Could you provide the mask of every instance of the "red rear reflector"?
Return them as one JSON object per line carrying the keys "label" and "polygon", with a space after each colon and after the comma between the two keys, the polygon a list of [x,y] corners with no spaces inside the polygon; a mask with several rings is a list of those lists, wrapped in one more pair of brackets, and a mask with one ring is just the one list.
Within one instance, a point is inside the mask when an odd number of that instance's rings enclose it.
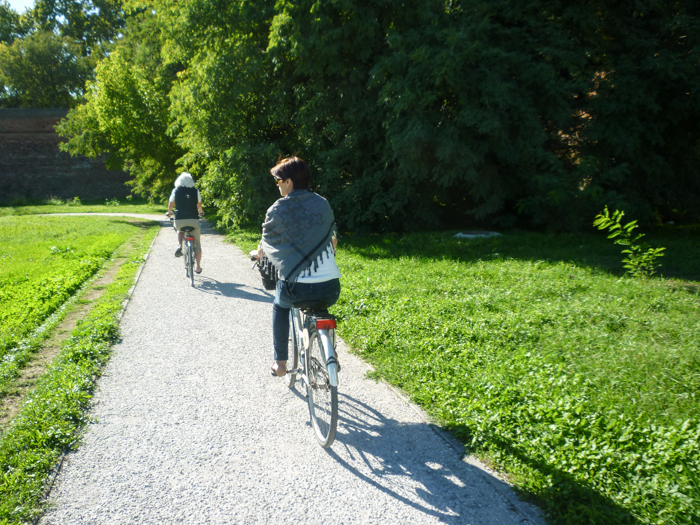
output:
{"label": "red rear reflector", "polygon": [[186,237],[186,240],[189,241],[194,241],[194,237]]}
{"label": "red rear reflector", "polygon": [[316,322],[316,328],[320,330],[325,329],[335,329],[336,327],[336,321],[332,319],[318,319]]}

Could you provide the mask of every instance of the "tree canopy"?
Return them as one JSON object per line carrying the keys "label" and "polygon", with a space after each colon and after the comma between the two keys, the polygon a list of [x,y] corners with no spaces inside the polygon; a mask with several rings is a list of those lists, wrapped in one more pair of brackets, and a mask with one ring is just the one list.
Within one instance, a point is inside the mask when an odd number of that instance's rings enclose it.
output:
{"label": "tree canopy", "polygon": [[96,69],[97,81],[88,83],[85,103],[71,112],[59,127],[59,132],[70,138],[67,143],[60,145],[63,149],[92,157],[107,154],[108,168],[128,170],[133,176],[132,184],[135,192],[147,196],[161,197],[170,192],[175,176],[175,163],[185,152],[176,145],[170,131],[170,90],[180,68],[180,64],[163,58],[159,26],[156,17],[146,9],[130,18],[125,29],[125,37],[116,44],[109,56],[102,60]]}
{"label": "tree canopy", "polygon": [[21,18],[19,14],[13,10],[7,0],[0,0],[0,43],[10,44],[23,33],[22,29]]}
{"label": "tree canopy", "polygon": [[504,226],[521,225],[574,229],[587,224],[604,205],[622,209],[639,221],[698,219],[700,206],[700,91],[700,4],[690,0],[669,1],[527,0],[462,1],[332,0],[188,0],[131,1],[123,12],[140,14],[123,28],[111,54],[103,59],[83,105],[73,110],[59,130],[71,140],[67,149],[78,154],[108,152],[136,175],[135,190],[156,197],[164,197],[177,169],[187,169],[196,175],[204,195],[232,223],[257,222],[276,195],[267,173],[279,155],[299,154],[313,166],[315,189],[330,199],[343,229],[359,231],[403,230],[430,227],[460,227],[480,220]]}
{"label": "tree canopy", "polygon": [[40,30],[54,32],[62,36],[70,38],[80,44],[82,53],[87,56],[96,52],[102,52],[101,46],[112,42],[121,32],[125,24],[125,15],[121,0],[36,0],[31,15],[32,22]]}
{"label": "tree canopy", "polygon": [[110,53],[109,49],[122,32],[126,19],[121,0],[36,0],[33,8],[22,14],[15,12],[5,0],[0,0],[0,44],[4,44],[0,53],[0,106],[9,107],[72,107],[81,102],[87,80],[91,78],[97,61]]}
{"label": "tree canopy", "polygon": [[82,96],[86,81],[91,71],[89,60],[80,56],[78,45],[68,38],[59,36],[51,32],[42,31],[30,35],[22,39],[15,39],[11,45],[0,44],[0,81],[4,87],[6,100],[21,99],[24,105],[36,107],[73,107]]}

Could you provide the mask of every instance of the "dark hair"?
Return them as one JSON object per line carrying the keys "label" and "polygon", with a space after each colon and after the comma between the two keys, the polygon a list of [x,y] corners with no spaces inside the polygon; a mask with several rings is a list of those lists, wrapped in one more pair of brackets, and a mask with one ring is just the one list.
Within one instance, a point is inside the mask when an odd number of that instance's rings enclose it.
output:
{"label": "dark hair", "polygon": [[311,172],[309,166],[300,158],[295,156],[284,158],[280,156],[276,164],[271,170],[272,177],[282,180],[291,179],[295,189],[308,189],[309,183],[311,179]]}

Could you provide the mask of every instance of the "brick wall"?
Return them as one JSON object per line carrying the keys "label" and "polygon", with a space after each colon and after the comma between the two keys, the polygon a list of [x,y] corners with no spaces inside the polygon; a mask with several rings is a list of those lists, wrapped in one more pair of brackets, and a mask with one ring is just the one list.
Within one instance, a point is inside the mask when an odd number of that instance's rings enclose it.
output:
{"label": "brick wall", "polygon": [[110,171],[105,168],[103,160],[95,160],[82,157],[72,157],[67,153],[59,151],[58,145],[61,140],[53,128],[68,112],[64,109],[0,109],[0,202],[8,203],[16,199],[44,199],[51,196],[67,199],[77,196],[84,200],[122,198],[129,194],[129,188],[124,184],[128,179],[128,174],[120,171]]}

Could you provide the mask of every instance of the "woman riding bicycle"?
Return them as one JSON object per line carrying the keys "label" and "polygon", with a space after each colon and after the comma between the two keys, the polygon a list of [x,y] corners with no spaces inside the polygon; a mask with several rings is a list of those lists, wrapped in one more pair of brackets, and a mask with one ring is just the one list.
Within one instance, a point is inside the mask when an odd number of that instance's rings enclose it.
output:
{"label": "woman riding bicycle", "polygon": [[195,272],[199,275],[202,271],[201,264],[201,235],[199,221],[199,217],[203,215],[203,211],[200,192],[195,188],[195,184],[191,174],[184,172],[175,180],[174,188],[170,196],[168,211],[166,215],[170,217],[175,207],[175,217],[174,226],[178,233],[178,247],[175,253],[176,258],[182,256],[182,244],[184,237],[184,233],[180,229],[184,227],[189,226],[194,227],[193,234],[195,241],[195,252],[196,268]]}
{"label": "woman riding bicycle", "polygon": [[340,293],[340,272],[335,261],[335,251],[336,243],[334,214],[327,200],[308,189],[311,173],[307,164],[297,156],[278,160],[271,173],[278,186],[281,196],[268,210],[262,227],[263,233],[258,249],[251,252],[251,257],[258,259],[264,254],[277,269],[279,279],[276,287],[272,318],[273,330],[274,363],[271,368],[273,376],[285,376],[288,356],[289,312],[293,303],[301,301],[322,301],[331,306],[338,300]]}

